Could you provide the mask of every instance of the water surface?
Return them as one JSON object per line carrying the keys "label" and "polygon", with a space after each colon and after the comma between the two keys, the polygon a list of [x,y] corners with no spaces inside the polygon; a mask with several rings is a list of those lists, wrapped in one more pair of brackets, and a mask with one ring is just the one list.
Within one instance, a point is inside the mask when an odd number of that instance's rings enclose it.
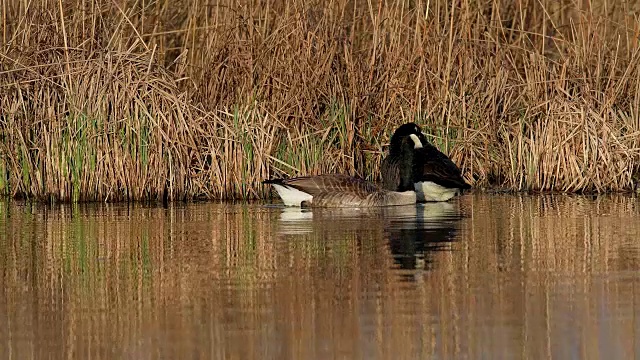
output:
{"label": "water surface", "polygon": [[201,358],[228,359],[530,359],[556,358],[583,359],[630,359],[639,357],[640,327],[640,205],[638,198],[623,196],[584,197],[555,196],[466,195],[448,203],[379,209],[301,210],[262,204],[173,204],[169,208],[102,204],[70,206],[42,206],[11,202],[0,203],[0,359],[83,358],[112,359]]}

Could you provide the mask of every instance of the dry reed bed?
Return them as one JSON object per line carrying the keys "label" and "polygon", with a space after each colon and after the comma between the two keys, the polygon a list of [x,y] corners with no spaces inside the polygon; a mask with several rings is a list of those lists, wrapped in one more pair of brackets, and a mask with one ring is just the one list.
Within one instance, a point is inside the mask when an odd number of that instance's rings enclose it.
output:
{"label": "dry reed bed", "polygon": [[452,157],[476,187],[500,186],[515,190],[618,191],[632,188],[640,157],[640,71],[637,9],[608,0],[594,1],[590,7],[566,0],[365,2],[339,0],[327,2],[287,1],[147,2],[57,1],[33,3],[2,1],[0,64],[0,193],[62,201],[105,200],[144,200],[204,198],[255,198],[266,194],[259,181],[270,176],[342,171],[376,180],[383,147],[395,126],[408,120],[421,123],[435,144]]}

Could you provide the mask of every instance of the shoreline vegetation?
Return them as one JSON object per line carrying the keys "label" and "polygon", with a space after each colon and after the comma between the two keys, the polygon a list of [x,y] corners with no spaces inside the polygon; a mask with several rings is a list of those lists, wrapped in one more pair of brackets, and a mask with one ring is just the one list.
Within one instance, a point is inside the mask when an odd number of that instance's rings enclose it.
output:
{"label": "shoreline vegetation", "polygon": [[634,190],[640,174],[640,5],[613,1],[526,0],[286,1],[61,1],[28,2],[9,0],[0,3],[0,195],[51,201],[146,201],[192,199],[250,199],[266,197],[271,190],[260,182],[273,177],[345,172],[378,182],[384,147],[396,126],[411,121],[418,123],[432,143],[452,158],[475,189],[498,188],[519,191],[605,192]]}

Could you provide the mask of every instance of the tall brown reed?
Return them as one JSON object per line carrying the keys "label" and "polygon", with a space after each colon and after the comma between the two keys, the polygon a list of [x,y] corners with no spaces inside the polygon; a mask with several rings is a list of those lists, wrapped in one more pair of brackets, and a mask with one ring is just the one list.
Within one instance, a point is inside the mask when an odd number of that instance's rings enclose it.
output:
{"label": "tall brown reed", "polygon": [[120,200],[259,197],[265,195],[260,180],[272,176],[342,171],[376,180],[383,147],[394,127],[409,120],[421,123],[436,145],[451,156],[475,187],[500,186],[516,190],[615,191],[631,188],[640,158],[640,74],[638,46],[640,27],[633,5],[601,0],[586,5],[567,0],[469,1],[328,1],[277,0],[144,2],[91,0],[26,2],[7,0],[1,1],[0,94],[0,191],[5,194],[61,200]]}

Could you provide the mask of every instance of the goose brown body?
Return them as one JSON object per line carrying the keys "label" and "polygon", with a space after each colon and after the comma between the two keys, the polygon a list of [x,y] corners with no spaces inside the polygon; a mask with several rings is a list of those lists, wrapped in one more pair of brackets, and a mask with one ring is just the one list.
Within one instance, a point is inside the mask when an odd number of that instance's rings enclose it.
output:
{"label": "goose brown body", "polygon": [[[274,186],[286,206],[335,207],[368,207],[393,206],[415,204],[417,198],[413,182],[413,169],[408,162],[403,162],[403,166],[397,166],[396,173],[398,180],[398,184],[394,190],[388,190],[362,179],[340,174],[330,174],[311,176],[305,176],[286,179],[274,179],[263,182]],[[398,150],[404,159],[412,159],[413,155],[414,141],[419,141],[409,138],[399,140]]]}
{"label": "goose brown body", "polygon": [[[401,192],[385,190],[372,183],[362,179],[340,174],[324,174],[326,175],[308,176],[285,179],[268,180],[264,183],[273,184],[287,205],[318,207],[368,207],[391,206],[416,204],[416,191],[405,191]],[[288,204],[281,190],[294,189],[311,196],[309,200],[303,200],[298,204]]]}

